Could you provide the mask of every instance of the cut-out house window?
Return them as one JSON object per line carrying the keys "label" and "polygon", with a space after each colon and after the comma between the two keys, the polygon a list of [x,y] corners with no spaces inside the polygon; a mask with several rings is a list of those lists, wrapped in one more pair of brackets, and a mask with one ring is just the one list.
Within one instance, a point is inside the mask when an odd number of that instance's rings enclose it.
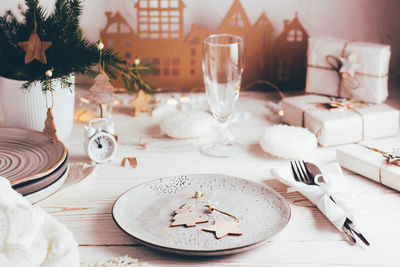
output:
{"label": "cut-out house window", "polygon": [[234,13],[231,18],[231,21],[229,22],[229,26],[234,27],[242,27],[244,26],[244,22],[243,21],[240,13]]}
{"label": "cut-out house window", "polygon": [[287,37],[287,41],[292,42],[301,42],[303,39],[303,35],[302,31],[298,30],[291,30],[288,35]]}
{"label": "cut-out house window", "polygon": [[180,63],[180,58],[178,57],[174,57],[176,58],[172,58],[172,75],[175,76],[179,76],[180,74],[180,69],[179,71]]}
{"label": "cut-out house window", "polygon": [[192,38],[189,42],[189,44],[194,45],[199,44],[200,41],[198,40],[200,39],[199,36],[196,36]]}
{"label": "cut-out house window", "polygon": [[179,8],[179,0],[140,0],[138,9],[139,37],[144,38],[158,39],[160,38],[164,39],[173,38],[179,38],[181,30],[181,16]]}
{"label": "cut-out house window", "polygon": [[160,75],[161,71],[160,70],[160,59],[158,58],[152,58],[151,63],[153,67],[153,72],[152,74],[156,76]]}

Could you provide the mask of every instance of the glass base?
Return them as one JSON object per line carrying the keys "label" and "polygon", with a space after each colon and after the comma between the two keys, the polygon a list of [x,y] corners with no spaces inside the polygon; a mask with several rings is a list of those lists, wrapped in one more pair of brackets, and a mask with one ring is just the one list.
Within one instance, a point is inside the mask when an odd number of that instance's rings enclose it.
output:
{"label": "glass base", "polygon": [[244,149],[243,145],[239,143],[235,142],[229,142],[222,144],[223,143],[218,143],[208,144],[201,147],[200,150],[203,154],[210,156],[223,158],[224,157],[229,157],[237,155],[241,153]]}

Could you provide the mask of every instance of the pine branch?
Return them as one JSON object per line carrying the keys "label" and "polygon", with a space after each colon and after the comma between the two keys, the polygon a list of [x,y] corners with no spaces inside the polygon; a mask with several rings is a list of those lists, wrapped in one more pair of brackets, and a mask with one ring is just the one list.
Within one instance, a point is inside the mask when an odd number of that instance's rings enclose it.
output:
{"label": "pine branch", "polygon": [[[68,79],[71,74],[93,75],[95,72],[91,69],[99,63],[99,53],[96,42],[90,41],[82,36],[82,32],[79,26],[79,21],[82,11],[81,0],[56,0],[54,11],[47,15],[45,11],[40,5],[38,0],[24,0],[27,8],[22,14],[24,18],[23,22],[18,21],[15,14],[8,10],[0,18],[0,63],[0,75],[7,78],[27,81],[22,88],[29,89],[34,82],[41,82],[43,90],[49,90],[49,84],[45,72],[50,68],[54,69],[52,80],[59,80],[63,86],[71,85]],[[131,65],[124,61],[112,49],[106,49],[101,52],[108,76],[114,79],[121,75],[127,88],[128,92],[135,92],[137,88],[142,89],[151,94],[152,89],[144,80],[142,74],[151,71],[150,65]],[[28,64],[24,64],[25,52],[17,43],[27,40],[35,29],[35,20],[37,28],[37,33],[41,41],[49,41],[53,44],[46,50],[47,65],[35,60]]]}

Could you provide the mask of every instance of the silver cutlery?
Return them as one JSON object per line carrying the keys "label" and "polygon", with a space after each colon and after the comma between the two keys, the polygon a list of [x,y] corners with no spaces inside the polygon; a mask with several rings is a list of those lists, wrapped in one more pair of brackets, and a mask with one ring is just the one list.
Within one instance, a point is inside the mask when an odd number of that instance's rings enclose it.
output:
{"label": "silver cutlery", "polygon": [[[320,175],[318,179],[323,178],[317,182],[324,182],[322,173],[318,167],[314,164],[310,162],[298,161],[291,161],[290,163],[295,180],[309,185],[319,185],[315,181],[316,176]],[[342,229],[348,238],[351,243],[356,243],[356,240],[354,234],[366,245],[369,246],[370,244],[366,239],[354,225],[352,221],[348,218],[346,218],[345,222]],[[334,199],[330,196],[329,196],[332,201],[336,203]]]}

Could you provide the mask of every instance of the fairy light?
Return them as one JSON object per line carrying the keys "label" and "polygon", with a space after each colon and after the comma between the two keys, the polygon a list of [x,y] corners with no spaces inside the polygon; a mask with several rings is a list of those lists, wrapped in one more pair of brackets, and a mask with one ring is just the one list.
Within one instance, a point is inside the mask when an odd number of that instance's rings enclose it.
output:
{"label": "fairy light", "polygon": [[85,104],[89,104],[91,102],[87,99],[82,97],[80,98],[80,102],[81,102]]}
{"label": "fairy light", "polygon": [[177,105],[178,101],[177,100],[173,98],[169,98],[166,102],[166,104],[171,105]]}
{"label": "fairy light", "polygon": [[100,50],[104,49],[104,42],[103,44],[100,40],[97,46],[98,49]]}
{"label": "fairy light", "polygon": [[137,56],[134,61],[135,66],[136,65],[139,65],[141,62],[139,58]]}
{"label": "fairy light", "polygon": [[180,97],[180,102],[185,103],[186,103],[190,102],[190,98],[187,96],[184,96]]}
{"label": "fairy light", "polygon": [[45,74],[46,76],[50,78],[50,76],[51,78],[53,74],[51,69],[50,69],[46,71]]}

